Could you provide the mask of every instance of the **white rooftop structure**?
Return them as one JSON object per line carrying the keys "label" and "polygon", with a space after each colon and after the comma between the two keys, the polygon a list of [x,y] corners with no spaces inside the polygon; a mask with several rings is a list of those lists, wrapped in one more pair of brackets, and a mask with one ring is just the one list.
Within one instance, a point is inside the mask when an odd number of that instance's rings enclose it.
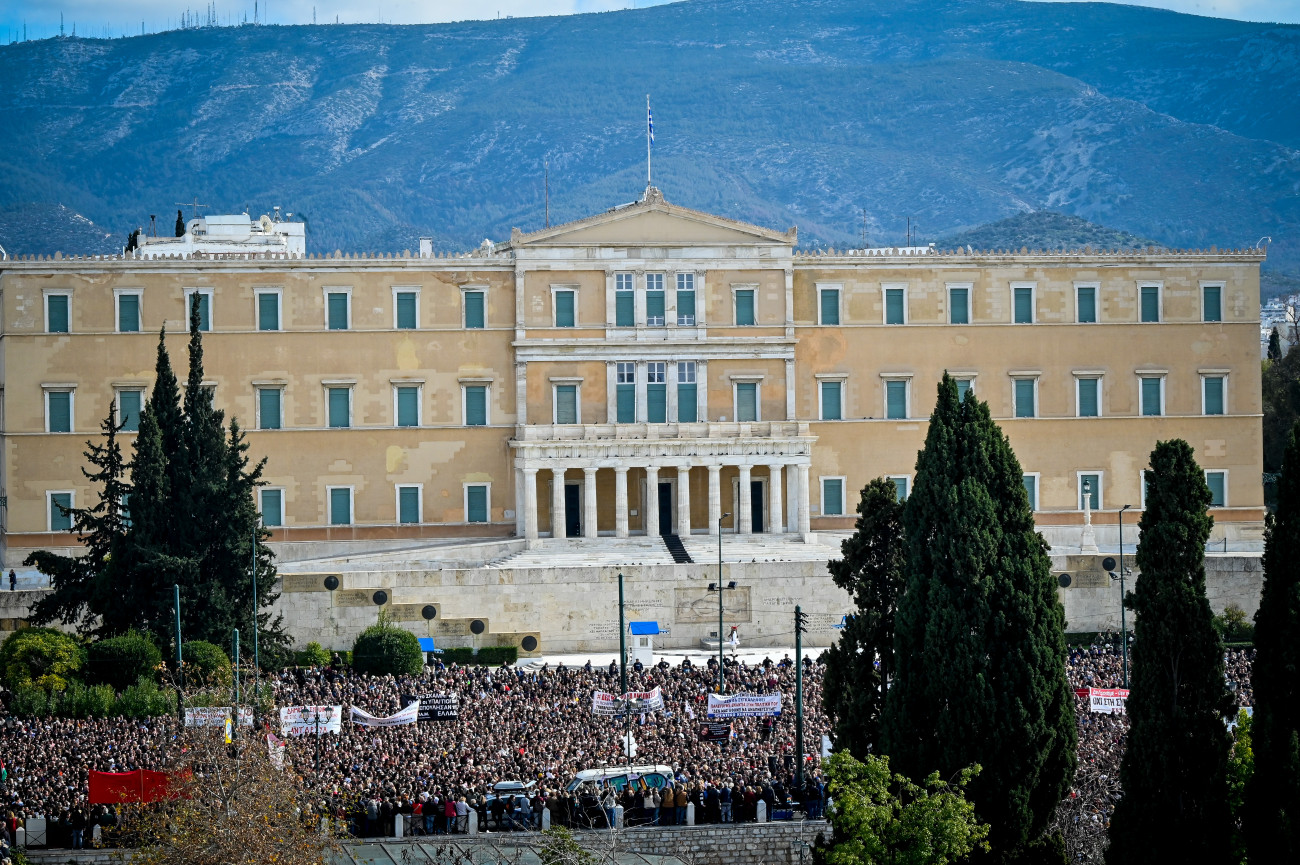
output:
{"label": "white rooftop structure", "polygon": [[263,252],[305,256],[305,223],[279,219],[278,207],[275,219],[265,214],[255,221],[247,213],[223,215],[213,215],[191,219],[186,225],[185,235],[178,237],[150,237],[143,234],[139,237],[139,255],[145,258],[196,254],[258,253]]}

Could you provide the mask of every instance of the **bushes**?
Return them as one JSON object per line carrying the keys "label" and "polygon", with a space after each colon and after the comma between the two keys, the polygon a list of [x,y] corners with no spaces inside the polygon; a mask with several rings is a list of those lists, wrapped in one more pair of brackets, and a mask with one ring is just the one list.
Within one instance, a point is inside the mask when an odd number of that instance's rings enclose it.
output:
{"label": "bushes", "polygon": [[227,687],[233,684],[233,675],[230,660],[220,647],[205,641],[188,641],[183,644],[183,658],[185,666],[185,682],[187,687],[201,687],[205,685],[212,685]]}
{"label": "bushes", "polygon": [[352,653],[354,670],[363,674],[382,675],[415,675],[421,673],[423,666],[423,653],[414,634],[391,625],[381,619],[379,624],[366,629],[355,641]]}
{"label": "bushes", "polygon": [[475,649],[468,647],[461,647],[444,649],[440,659],[445,664],[498,666],[504,663],[514,664],[517,659],[518,649],[513,646],[481,647],[475,655]]}
{"label": "bushes", "polygon": [[141,677],[136,684],[125,689],[114,705],[114,714],[136,719],[173,714],[176,710],[175,692],[161,690],[153,678]]}
{"label": "bushes", "polygon": [[126,635],[101,640],[87,647],[87,660],[85,668],[85,678],[88,683],[109,685],[114,692],[122,692],[143,676],[152,676],[162,662],[161,652],[145,634],[130,630]]}
{"label": "bushes", "polygon": [[444,649],[441,656],[441,660],[445,664],[469,665],[475,663],[475,656],[474,649],[470,647],[457,647]]}
{"label": "bushes", "polygon": [[19,717],[42,717],[53,716],[83,719],[122,716],[134,718],[152,717],[173,712],[175,704],[174,694],[160,690],[152,677],[141,677],[136,685],[128,687],[120,697],[115,698],[112,688],[106,684],[88,686],[76,681],[71,681],[63,692],[48,692],[32,684],[22,685],[15,689],[8,705],[9,713]]}
{"label": "bushes", "polygon": [[1213,626],[1225,643],[1252,643],[1254,638],[1254,625],[1250,622],[1242,608],[1235,604],[1230,603],[1226,606],[1222,615],[1215,616],[1212,621]]}
{"label": "bushes", "polygon": [[331,661],[330,654],[317,642],[308,642],[305,648],[297,652],[297,665],[310,667],[312,666],[321,667],[327,666]]}
{"label": "bushes", "polygon": [[48,692],[65,690],[74,673],[81,669],[85,660],[84,651],[72,637],[50,628],[28,628],[13,632],[0,647],[0,676],[9,687],[16,690],[21,685],[34,685]]}

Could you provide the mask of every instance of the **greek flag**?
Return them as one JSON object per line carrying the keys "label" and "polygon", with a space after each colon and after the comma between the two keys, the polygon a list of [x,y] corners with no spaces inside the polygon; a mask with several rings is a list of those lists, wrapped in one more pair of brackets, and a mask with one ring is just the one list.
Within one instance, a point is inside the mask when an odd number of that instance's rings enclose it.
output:
{"label": "greek flag", "polygon": [[654,130],[652,113],[648,101],[647,102],[647,123],[648,137],[651,144],[654,142]]}

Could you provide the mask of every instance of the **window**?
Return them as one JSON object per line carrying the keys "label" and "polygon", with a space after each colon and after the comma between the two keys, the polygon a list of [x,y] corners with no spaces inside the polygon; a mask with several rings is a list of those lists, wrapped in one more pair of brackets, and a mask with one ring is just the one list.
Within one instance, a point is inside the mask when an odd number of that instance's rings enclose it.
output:
{"label": "window", "polygon": [[578,386],[574,384],[562,384],[554,386],[555,424],[578,424]]}
{"label": "window", "polygon": [[394,390],[395,411],[396,427],[415,427],[420,425],[420,399],[421,387],[416,384],[395,385]]}
{"label": "window", "polygon": [[282,429],[282,402],[283,390],[278,387],[262,387],[257,389],[258,403],[258,428],[264,430]]}
{"label": "window", "polygon": [[844,514],[844,487],[845,479],[841,477],[833,478],[823,477],[821,481],[822,492],[821,513],[825,516],[839,516]]}
{"label": "window", "polygon": [[52,491],[47,493],[48,530],[52,532],[69,532],[73,530],[73,519],[70,511],[74,506],[74,495],[72,491]]}
{"label": "window", "polygon": [[736,413],[736,421],[741,422],[757,422],[759,418],[758,391],[758,382],[738,382],[735,387]]}
{"label": "window", "polygon": [[206,332],[211,332],[212,293],[212,289],[190,288],[184,290],[186,330],[197,299],[199,322],[199,331]]}
{"label": "window", "polygon": [[73,431],[74,404],[74,391],[70,388],[53,389],[47,388],[45,392],[46,408],[46,431],[50,433],[69,433]]}
{"label": "window", "polygon": [[885,324],[901,325],[906,323],[906,291],[904,287],[892,287],[886,286],[884,290],[885,306]]}
{"label": "window", "polygon": [[328,405],[328,426],[334,428],[346,428],[351,426],[351,409],[350,402],[351,388],[346,386],[327,387]]}
{"label": "window", "polygon": [[486,426],[488,422],[488,385],[466,385],[463,388],[464,400],[465,426]]}
{"label": "window", "polygon": [[664,273],[647,273],[646,278],[646,326],[663,326],[665,322],[665,306]]}
{"label": "window", "polygon": [[485,329],[485,292],[478,290],[467,290],[462,293],[463,303],[464,325],[465,329]]}
{"label": "window", "polygon": [[571,289],[558,289],[553,291],[554,327],[576,327],[575,308],[575,291]]}
{"label": "window", "polygon": [[1014,417],[1019,418],[1031,418],[1036,417],[1036,402],[1037,378],[1027,377],[1013,379],[1014,393]]}
{"label": "window", "polygon": [[393,290],[394,300],[394,329],[417,329],[419,318],[419,291],[414,289],[395,289]]}
{"label": "window", "polygon": [[328,491],[329,513],[329,521],[331,525],[351,525],[353,520],[352,498],[354,490],[350,487],[330,487]]}
{"label": "window", "polygon": [[1160,416],[1164,414],[1164,376],[1140,376],[1140,411],[1142,416]]}
{"label": "window", "polygon": [[1013,322],[1020,324],[1034,322],[1034,286],[1021,286],[1012,286],[1013,298]]}
{"label": "window", "polygon": [[70,302],[71,298],[69,292],[56,292],[52,291],[45,294],[45,328],[47,333],[68,333],[70,328]]}
{"label": "window", "polygon": [[1204,285],[1202,289],[1202,305],[1203,321],[1208,322],[1219,322],[1223,321],[1222,297],[1223,287],[1219,285]]}
{"label": "window", "polygon": [[1023,483],[1027,496],[1031,511],[1038,511],[1038,491],[1039,477],[1037,473],[1027,473],[1023,475]]}
{"label": "window", "polygon": [[1076,286],[1076,319],[1078,323],[1097,323],[1097,287],[1090,285],[1085,286]]}
{"label": "window", "polygon": [[487,523],[489,519],[489,484],[466,484],[465,489],[465,505],[466,521],[472,523]]}
{"label": "window", "polygon": [[906,476],[890,476],[888,479],[894,483],[898,501],[904,501],[908,497],[909,491],[909,478]]}
{"label": "window", "polygon": [[279,291],[256,291],[257,305],[257,325],[259,331],[279,331],[281,327],[281,295]]}
{"label": "window", "polygon": [[677,382],[678,416],[678,423],[693,423],[698,421],[697,404],[698,395],[697,384],[697,367],[694,361],[682,361],[677,364],[678,377]]}
{"label": "window", "polygon": [[1090,507],[1094,511],[1100,510],[1102,501],[1102,473],[1094,473],[1081,472],[1077,473],[1078,481],[1078,510],[1085,510],[1085,498],[1089,500]]}
{"label": "window", "polygon": [[117,307],[117,331],[121,333],[140,332],[141,328],[141,290],[125,290],[115,289],[115,299]]}
{"label": "window", "polygon": [[631,362],[617,362],[616,367],[616,423],[632,423],[636,422],[635,363]]}
{"label": "window", "polygon": [[1149,470],[1145,470],[1140,473],[1140,506],[1144,511],[1147,503],[1148,485],[1148,476]]}
{"label": "window", "polygon": [[969,324],[969,287],[949,287],[949,323],[954,324]]}
{"label": "window", "polygon": [[955,381],[957,389],[957,394],[959,402],[964,401],[967,393],[973,389],[974,385],[974,378],[957,378]]}
{"label": "window", "polygon": [[694,326],[696,322],[696,308],[695,275],[691,273],[678,273],[676,277],[677,291],[676,300],[677,322],[678,326]]}
{"label": "window", "polygon": [[752,326],[756,324],[755,309],[755,289],[735,289],[734,294],[735,320],[736,326]]}
{"label": "window", "polygon": [[260,510],[262,525],[266,527],[283,527],[283,490],[276,488],[263,488],[259,490]]}
{"label": "window", "polygon": [[843,382],[838,380],[819,381],[820,399],[820,419],[825,420],[842,420],[842,388]]}
{"label": "window", "polygon": [[666,362],[649,362],[646,367],[647,373],[647,423],[667,423],[666,397],[667,393],[666,376]]}
{"label": "window", "polygon": [[138,432],[140,413],[144,401],[143,390],[137,389],[124,389],[118,391],[117,396],[118,404],[117,408],[118,420],[124,432]]}
{"label": "window", "polygon": [[1203,415],[1225,415],[1225,375],[1202,375],[1203,395]]}
{"label": "window", "polygon": [[890,419],[905,419],[909,417],[908,404],[908,391],[909,381],[905,379],[893,379],[885,381],[886,409],[885,418]]}
{"label": "window", "polygon": [[1081,376],[1076,378],[1076,412],[1078,417],[1100,417],[1100,397],[1101,391],[1100,378],[1094,377]]}
{"label": "window", "polygon": [[346,330],[350,328],[350,291],[326,290],[326,322],[328,330]]}
{"label": "window", "polygon": [[1206,482],[1211,492],[1211,507],[1223,508],[1227,506],[1226,495],[1227,471],[1205,471]]}
{"label": "window", "polygon": [[820,324],[826,326],[838,326],[840,322],[840,289],[836,287],[819,288],[819,304]]}
{"label": "window", "polygon": [[615,327],[635,327],[635,302],[634,275],[630,273],[615,273]]}
{"label": "window", "polygon": [[397,501],[397,512],[398,522],[404,524],[420,524],[422,511],[421,502],[421,487],[417,485],[402,485],[396,487]]}
{"label": "window", "polygon": [[1140,322],[1160,322],[1160,287],[1156,285],[1146,285],[1140,287]]}

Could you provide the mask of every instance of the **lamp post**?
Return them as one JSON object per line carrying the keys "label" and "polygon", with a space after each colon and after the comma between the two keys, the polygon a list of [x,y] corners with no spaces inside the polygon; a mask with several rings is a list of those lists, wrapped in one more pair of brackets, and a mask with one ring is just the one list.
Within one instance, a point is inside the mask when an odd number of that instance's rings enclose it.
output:
{"label": "lamp post", "polygon": [[[720,515],[716,525],[718,540],[718,579],[717,588],[719,601],[718,612],[718,692],[720,696],[724,691],[724,678],[723,665],[724,659],[723,638],[723,620],[722,575],[722,542],[721,523],[723,519],[730,517],[732,513],[728,512]],[[710,584],[710,591],[715,587]],[[731,585],[734,589],[734,580]]]}
{"label": "lamp post", "polygon": [[1121,640],[1124,688],[1129,689],[1129,680],[1127,656],[1127,639],[1126,614],[1124,602],[1125,594],[1125,585],[1124,580],[1126,569],[1124,558],[1123,525],[1123,512],[1131,507],[1131,504],[1126,504],[1119,510],[1119,569],[1121,593]]}

